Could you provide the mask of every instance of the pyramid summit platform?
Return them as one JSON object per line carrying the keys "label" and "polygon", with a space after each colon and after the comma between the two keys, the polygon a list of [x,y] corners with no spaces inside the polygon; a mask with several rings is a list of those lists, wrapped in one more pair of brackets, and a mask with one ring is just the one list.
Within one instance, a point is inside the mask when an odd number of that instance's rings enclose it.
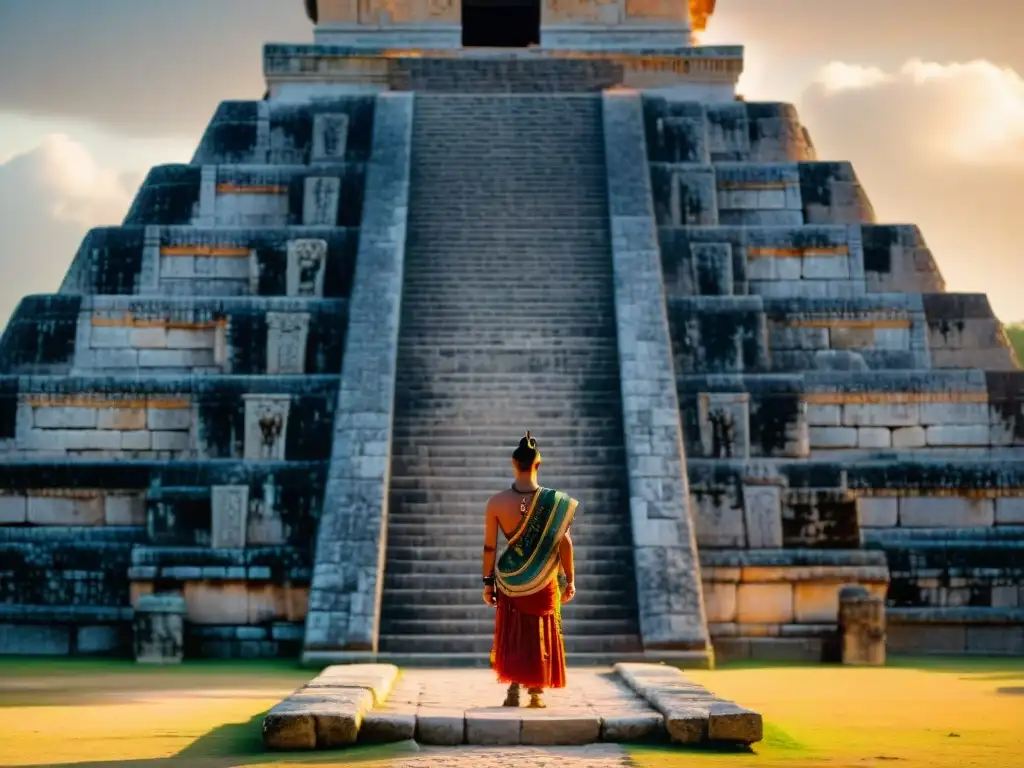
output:
{"label": "pyramid summit platform", "polygon": [[[535,433],[544,457],[541,480],[582,500],[576,539],[578,597],[564,610],[568,661],[587,666],[648,660],[707,667],[716,657],[831,658],[837,653],[840,589],[855,585],[884,600],[890,651],[1024,654],[1024,377],[985,296],[946,292],[938,261],[915,225],[879,222],[851,164],[819,157],[793,106],[737,98],[743,48],[695,44],[712,2],[360,3],[306,3],[316,23],[315,44],[265,47],[266,98],[221,103],[190,163],[153,168],[121,225],[89,232],[56,293],[22,300],[0,342],[0,653],[127,654],[144,639],[149,658],[290,656],[316,664],[357,661],[429,666],[487,664],[494,614],[479,598],[484,502],[507,483],[508,457],[526,428]],[[515,35],[478,41],[502,17]]]}

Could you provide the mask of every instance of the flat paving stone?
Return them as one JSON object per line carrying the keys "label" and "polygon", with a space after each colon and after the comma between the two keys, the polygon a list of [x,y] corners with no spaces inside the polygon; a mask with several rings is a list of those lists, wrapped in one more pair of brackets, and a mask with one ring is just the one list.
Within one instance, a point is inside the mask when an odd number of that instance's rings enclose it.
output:
{"label": "flat paving stone", "polygon": [[724,742],[750,745],[763,739],[763,720],[761,714],[744,708],[730,701],[720,699],[701,686],[688,680],[680,670],[670,666],[638,663],[621,663],[615,665],[616,671],[627,684],[663,715],[665,728],[672,742],[686,744],[708,742]]}
{"label": "flat paving stone", "polygon": [[598,743],[604,734],[623,740],[646,740],[663,734],[663,717],[609,668],[571,668],[568,673],[568,687],[544,691],[545,709],[531,709],[526,706],[530,698],[524,689],[520,708],[501,707],[508,685],[498,683],[492,670],[484,669],[405,669],[394,689],[412,700],[411,688],[418,685],[420,691],[416,713],[416,740],[423,744],[445,745],[464,744],[499,746],[524,745],[565,746]]}
{"label": "flat paving stone", "polygon": [[592,744],[584,746],[533,747],[529,746],[498,747],[466,746],[450,748],[432,747],[423,747],[415,754],[390,758],[387,764],[393,768],[631,768],[632,764],[624,749],[617,744]]}

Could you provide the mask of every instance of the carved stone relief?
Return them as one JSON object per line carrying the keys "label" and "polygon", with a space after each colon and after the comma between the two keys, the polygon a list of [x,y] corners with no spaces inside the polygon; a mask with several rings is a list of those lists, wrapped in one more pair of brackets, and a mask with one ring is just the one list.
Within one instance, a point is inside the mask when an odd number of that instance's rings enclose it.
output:
{"label": "carved stone relief", "polygon": [[312,162],[333,160],[340,161],[344,159],[347,149],[347,143],[349,124],[349,118],[347,114],[333,114],[328,113],[315,115],[313,125],[313,142],[311,158]]}
{"label": "carved stone relief", "polygon": [[304,183],[304,193],[302,217],[304,226],[333,226],[337,224],[341,195],[341,179],[336,177],[307,177]]}
{"label": "carved stone relief", "polygon": [[246,533],[248,520],[249,490],[248,486],[212,486],[211,491],[211,508],[212,512],[211,531],[211,544],[213,548],[242,548],[246,546]]}
{"label": "carved stone relief", "polygon": [[305,372],[306,349],[310,320],[310,313],[267,312],[266,316],[267,322],[267,374],[300,374]]}
{"label": "carved stone relief", "polygon": [[745,485],[743,489],[744,523],[747,541],[746,546],[751,549],[762,548],[781,548],[783,544],[781,487],[770,485]]}
{"label": "carved stone relief", "polygon": [[747,393],[700,393],[698,400],[698,413],[703,455],[709,458],[749,458],[750,449],[749,430],[749,397]]}
{"label": "carved stone relief", "polygon": [[254,394],[243,396],[245,401],[245,429],[244,458],[248,460],[268,460],[283,461],[285,457],[285,445],[291,397],[286,395]]}
{"label": "carved stone relief", "polygon": [[291,296],[322,297],[328,245],[326,241],[321,239],[303,239],[288,241],[287,249],[286,295]]}

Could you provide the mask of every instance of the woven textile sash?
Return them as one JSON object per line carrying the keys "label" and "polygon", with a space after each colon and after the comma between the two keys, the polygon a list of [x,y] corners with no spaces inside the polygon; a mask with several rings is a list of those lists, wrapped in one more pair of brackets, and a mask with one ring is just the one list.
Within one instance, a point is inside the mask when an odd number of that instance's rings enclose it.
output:
{"label": "woven textile sash", "polygon": [[539,592],[557,574],[559,563],[559,545],[573,521],[578,502],[562,492],[542,487],[537,493],[529,510],[498,560],[495,573],[497,585],[502,593],[511,597],[527,596]]}

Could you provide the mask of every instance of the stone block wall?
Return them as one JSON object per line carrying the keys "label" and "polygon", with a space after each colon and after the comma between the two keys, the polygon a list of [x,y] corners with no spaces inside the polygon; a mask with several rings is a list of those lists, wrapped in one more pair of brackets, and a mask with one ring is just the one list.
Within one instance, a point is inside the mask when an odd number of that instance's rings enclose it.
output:
{"label": "stone block wall", "polygon": [[359,259],[355,272],[348,329],[332,439],[332,450],[324,503],[324,515],[318,532],[304,643],[304,659],[315,660],[320,653],[341,654],[344,659],[377,653],[387,532],[388,495],[392,429],[412,156],[413,97],[409,94],[386,94],[379,97],[374,128],[374,155],[366,170],[367,211],[360,232]]}
{"label": "stone block wall", "polygon": [[62,287],[63,292],[106,295],[161,295],[187,297],[214,296],[259,296],[325,298],[340,298],[349,295],[358,241],[358,229],[334,227],[218,230],[187,226],[94,228],[86,237]]}
{"label": "stone block wall", "polygon": [[679,427],[668,319],[662,292],[650,187],[643,161],[645,144],[642,101],[636,93],[610,92],[604,95],[603,112],[611,222],[616,314],[626,455],[629,472],[631,526],[633,537],[640,629],[645,651],[654,656],[660,650],[708,653],[707,619],[699,582],[700,576],[683,444]]}
{"label": "stone block wall", "polygon": [[75,301],[61,304],[62,319],[47,326],[42,337],[31,333],[35,302],[22,302],[16,310],[9,330],[0,342],[0,359],[6,360],[6,371],[19,374],[125,375],[250,374],[313,374],[334,372],[340,363],[347,306],[346,299],[209,297],[200,298],[99,296],[74,296]]}
{"label": "stone block wall", "polygon": [[301,647],[316,536],[331,455],[349,304],[363,215],[363,181],[371,150],[375,99],[360,97],[285,108],[254,102],[222,104],[191,165],[154,168],[122,226],[93,230],[85,239],[58,294],[23,299],[0,343],[0,456],[0,535],[0,653],[130,653],[132,607],[141,594],[180,592],[186,603],[186,655],[194,656],[295,655]]}
{"label": "stone block wall", "polygon": [[775,109],[782,126],[769,141],[752,115],[765,115],[765,105],[699,105],[646,98],[648,153],[685,446],[710,630],[718,655],[829,656],[836,622],[838,587],[855,582],[888,594],[893,650],[1001,651],[1019,648],[1024,617],[1018,588],[1023,576],[1013,562],[1024,544],[1017,508],[1021,495],[1011,463],[1022,458],[1020,390],[1024,377],[985,296],[947,293],[934,257],[916,226],[875,223],[871,206],[850,164],[817,161],[793,111]]}
{"label": "stone block wall", "polygon": [[131,645],[131,607],[139,595],[154,591],[179,591],[186,596],[188,653],[223,656],[284,654],[297,650],[311,565],[311,541],[321,509],[325,468],[323,462],[222,461],[215,464],[189,461],[106,461],[87,458],[70,464],[64,459],[0,464],[0,631],[4,653],[55,654],[127,653]]}

